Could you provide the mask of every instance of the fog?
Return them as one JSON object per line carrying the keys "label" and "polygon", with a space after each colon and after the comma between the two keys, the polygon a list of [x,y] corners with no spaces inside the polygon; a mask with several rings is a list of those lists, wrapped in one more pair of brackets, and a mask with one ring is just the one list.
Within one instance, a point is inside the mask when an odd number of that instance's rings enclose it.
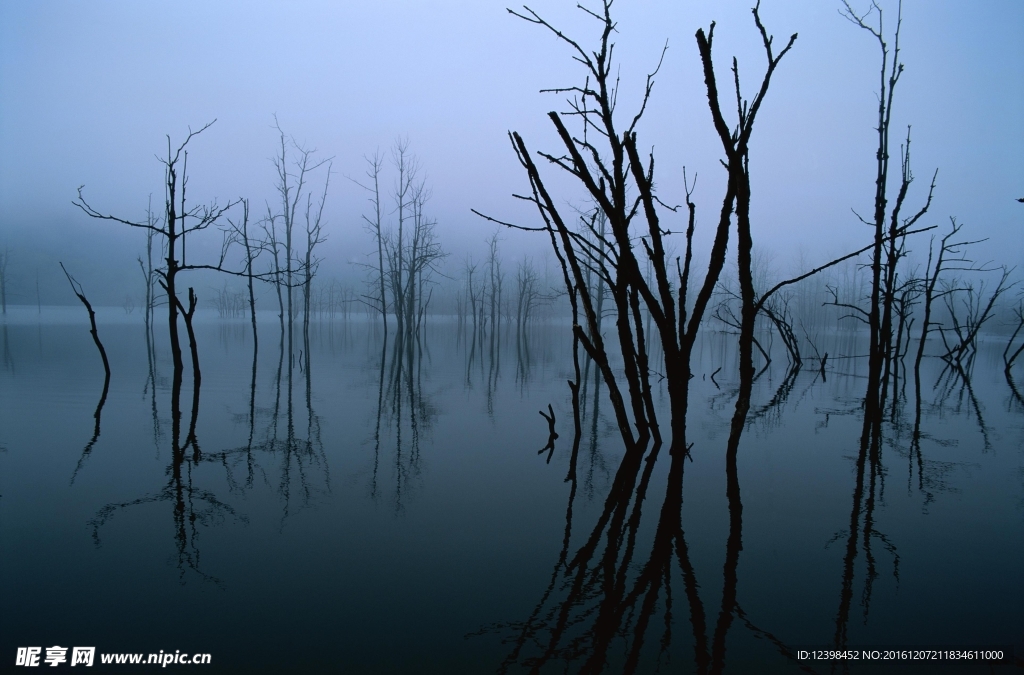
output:
{"label": "fog", "polygon": [[[407,137],[433,195],[426,207],[453,266],[468,254],[480,259],[493,226],[471,213],[470,208],[525,225],[537,225],[537,213],[510,195],[529,189],[505,132],[516,129],[534,150],[559,148],[546,111],[567,109],[563,96],[538,90],[581,84],[582,72],[563,43],[546,31],[509,15],[503,2],[411,2],[176,3],[172,6],[133,3],[7,2],[0,6],[0,242],[9,252],[9,303],[35,304],[37,276],[43,304],[74,303],[56,261],[62,260],[100,303],[119,304],[126,285],[141,284],[135,259],[143,251],[144,235],[121,225],[91,220],[71,204],[81,184],[90,203],[103,212],[141,220],[149,198],[161,212],[167,135],[177,146],[191,129],[218,120],[189,146],[189,199],[192,205],[248,197],[257,215],[275,202],[273,156],[278,142],[274,114],[285,132],[333,163],[321,276],[361,282],[360,265],[375,248],[360,216],[369,209],[365,192],[348,179],[363,179],[365,156]],[[839,16],[837,2],[765,2],[761,15],[778,44],[795,31],[800,37],[774,77],[751,147],[754,246],[772,253],[781,272],[861,247],[871,235],[851,211],[869,215],[872,208],[879,49],[872,37]],[[912,124],[915,176],[908,203],[922,204],[932,171],[940,170],[927,225],[944,225],[956,215],[973,238],[989,238],[974,255],[1010,266],[1023,264],[1024,176],[1024,78],[1024,5],[1008,0],[981,4],[904,2],[900,59],[907,67],[896,88],[894,139]],[[617,59],[621,67],[620,115],[631,114],[667,40],[668,47],[639,136],[639,146],[654,149],[659,196],[669,205],[683,201],[682,169],[697,177],[698,247],[705,246],[726,180],[705,97],[693,31],[716,20],[715,53],[723,74],[736,54],[748,97],[765,67],[764,52],[746,2],[692,3],[643,1],[618,5]],[[568,2],[543,1],[530,6],[584,45],[594,44],[599,25]],[[506,231],[503,246],[509,260],[528,253],[543,261],[546,238]],[[578,187],[565,182],[559,199],[583,201]],[[928,240],[920,237],[912,255],[924,256]]]}
{"label": "fog", "polygon": [[0,649],[19,666],[100,664],[205,663],[211,672],[477,672],[684,673],[815,672],[806,661],[842,661],[846,672],[907,672],[902,661],[929,661],[914,672],[996,672],[1023,663],[1024,394],[1015,377],[1024,361],[1024,77],[1024,4],[907,2],[858,7],[829,0],[695,3],[604,0],[598,12],[563,1],[508,12],[500,2],[427,3],[6,3],[0,6],[0,516]]}

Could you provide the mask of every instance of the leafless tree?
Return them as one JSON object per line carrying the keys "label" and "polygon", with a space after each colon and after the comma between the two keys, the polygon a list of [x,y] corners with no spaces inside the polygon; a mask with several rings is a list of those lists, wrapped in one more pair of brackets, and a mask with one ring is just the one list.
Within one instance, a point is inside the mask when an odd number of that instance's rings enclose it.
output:
{"label": "leafless tree", "polygon": [[[993,317],[993,310],[1000,296],[1015,285],[1008,280],[1012,270],[1005,267],[1000,268],[1001,274],[999,280],[986,298],[986,285],[983,279],[977,287],[971,282],[959,283],[953,280],[943,297],[944,303],[949,314],[951,327],[939,331],[946,351],[942,358],[959,369],[965,365],[968,358],[972,359],[977,349],[977,340],[982,326]],[[952,335],[952,340],[947,340],[947,334]]]}
{"label": "leafless tree", "polygon": [[277,227],[278,216],[274,215],[270,206],[268,204],[266,216],[260,222],[264,235],[262,246],[270,253],[271,257],[269,265],[268,277],[273,283],[278,303],[278,313],[281,335],[285,333],[285,309],[284,296],[282,292],[283,276],[281,265],[281,252],[282,246],[278,238]]}
{"label": "leafless tree", "polygon": [[[381,222],[380,185],[381,161],[378,155],[371,161],[368,173],[373,182],[373,187],[363,186],[372,193],[371,201],[374,205],[374,216],[365,218],[378,240],[378,275],[382,269],[386,283],[380,287],[381,300],[371,297],[369,301],[384,313],[389,305],[394,310],[399,335],[413,335],[421,327],[431,295],[432,276],[438,272],[437,264],[446,256],[436,235],[436,221],[426,216],[425,207],[431,193],[419,175],[418,164],[405,139],[398,139],[392,150],[392,163],[397,174],[392,192],[397,217],[393,228],[384,229]],[[387,302],[388,288],[391,300]]]}
{"label": "leafless tree", "polygon": [[538,287],[538,277],[531,260],[526,256],[518,265],[516,276],[516,324],[517,336],[524,335],[536,305],[541,298],[541,293]]}
{"label": "leafless tree", "polygon": [[405,333],[408,328],[408,320],[412,320],[406,313],[408,275],[406,264],[405,232],[407,221],[413,208],[413,199],[416,192],[415,186],[418,170],[416,159],[410,152],[408,139],[398,138],[392,149],[392,163],[397,173],[392,193],[397,217],[396,230],[392,238],[389,238],[389,278],[392,289],[392,305],[395,310],[399,333]]}
{"label": "leafless tree", "polygon": [[307,196],[307,201],[305,213],[305,226],[306,240],[305,255],[303,263],[303,280],[302,284],[304,307],[304,319],[303,328],[305,340],[308,342],[312,280],[318,270],[321,261],[315,254],[316,247],[326,241],[326,234],[323,229],[323,212],[326,201],[331,171],[331,165],[328,161],[327,175],[324,184],[324,189],[318,204],[314,206],[311,194]]}
{"label": "leafless tree", "polygon": [[372,206],[371,214],[362,216],[375,241],[377,258],[373,281],[376,295],[367,296],[367,300],[375,310],[379,312],[382,320],[385,342],[387,338],[387,299],[384,258],[385,254],[384,229],[380,183],[384,162],[383,155],[378,151],[371,156],[364,156],[367,166],[367,183],[355,183],[370,193],[369,200]]}
{"label": "leafless tree", "polygon": [[924,205],[909,217],[904,217],[902,212],[909,188],[914,179],[910,163],[910,131],[909,126],[905,143],[901,148],[901,170],[894,204],[889,208],[890,132],[895,88],[904,68],[899,56],[899,43],[902,19],[902,1],[898,7],[891,55],[884,29],[883,10],[874,1],[866,12],[856,13],[847,0],[843,0],[844,9],[840,13],[855,25],[868,32],[878,42],[881,58],[878,104],[875,193],[873,216],[870,220],[857,215],[859,220],[873,228],[874,236],[871,258],[871,280],[869,305],[866,311],[869,330],[869,364],[866,400],[864,434],[871,432],[876,439],[888,381],[886,375],[892,363],[894,304],[898,287],[897,268],[899,261],[906,253],[905,242],[912,228],[929,209],[934,191],[937,169],[934,175]]}
{"label": "leafless tree", "polygon": [[466,280],[466,302],[468,302],[468,308],[472,317],[474,335],[476,333],[478,325],[477,308],[477,293],[473,283],[473,276],[477,269],[477,265],[473,263],[472,259],[468,254],[464,264],[464,273]]}
{"label": "leafless tree", "polygon": [[[90,217],[107,220],[150,231],[161,238],[166,257],[165,266],[156,270],[160,284],[167,296],[169,336],[175,377],[181,379],[183,364],[177,324],[179,313],[183,313],[190,339],[193,335],[190,324],[193,313],[185,311],[177,295],[177,277],[180,272],[200,269],[226,271],[223,264],[227,251],[227,241],[222,245],[220,259],[215,263],[188,263],[186,256],[186,242],[189,237],[217,225],[226,212],[240,202],[234,201],[219,207],[215,201],[208,205],[188,206],[186,201],[188,145],[194,137],[208,129],[214,121],[195,131],[190,130],[185,140],[175,149],[167,136],[167,158],[160,160],[165,168],[165,215],[162,224],[154,222],[151,216],[144,222],[129,220],[99,212],[85,200],[82,185],[78,190],[78,198],[72,202]],[[194,375],[199,376],[198,363],[193,361]],[[191,344],[192,350],[196,354],[195,344]],[[194,295],[190,290],[190,303]]]}
{"label": "leafless tree", "polygon": [[144,262],[141,256],[137,259],[143,278],[145,286],[144,301],[145,305],[144,322],[148,341],[152,339],[153,322],[156,304],[156,291],[158,284],[155,269],[153,265],[153,246],[158,219],[152,210],[151,199],[150,195],[146,213],[146,224],[150,227],[145,230],[146,240],[146,258]]}
{"label": "leafless tree", "polygon": [[253,239],[250,235],[249,224],[249,200],[243,199],[241,203],[242,207],[242,218],[238,223],[228,218],[229,230],[234,241],[243,247],[244,255],[244,275],[246,279],[251,322],[254,345],[254,354],[258,353],[258,336],[255,303],[254,280],[254,263],[256,259],[263,250],[263,243]]}
{"label": "leafless tree", "polygon": [[[314,271],[309,269],[316,245],[322,242],[321,218],[330,178],[330,159],[316,159],[316,150],[302,146],[293,138],[286,136],[275,116],[274,128],[278,131],[280,148],[272,160],[277,174],[276,187],[280,201],[280,211],[274,214],[268,205],[268,215],[264,225],[268,235],[268,243],[274,254],[274,265],[279,290],[283,289],[285,298],[282,314],[286,313],[288,320],[288,348],[291,360],[292,348],[292,326],[298,310],[294,301],[295,287],[304,287],[304,303],[308,296],[308,286]],[[327,177],[324,183],[324,191],[318,209],[314,212],[312,197],[307,184],[315,170],[327,165]],[[296,230],[300,204],[304,205],[305,209],[307,238],[304,256],[300,258]],[[276,229],[279,223],[284,230],[279,234]],[[290,157],[290,150],[294,152],[294,157]],[[281,269],[282,257],[284,265]]]}
{"label": "leafless tree", "polygon": [[487,260],[489,309],[491,333],[492,339],[497,332],[500,319],[500,308],[504,273],[501,268],[501,261],[499,247],[500,231],[496,231],[487,240],[488,253]]}
{"label": "leafless tree", "polygon": [[60,262],[61,269],[65,274],[74,293],[86,308],[89,316],[90,324],[90,333],[99,352],[104,366],[106,380],[100,406],[105,399],[109,385],[110,373],[110,368],[108,358],[104,347],[99,338],[95,317],[95,312],[92,306],[85,296],[84,291],[80,283],[75,280]]}
{"label": "leafless tree", "polygon": [[[767,68],[755,97],[748,103],[740,95],[738,65],[734,66],[738,120],[734,128],[726,122],[720,108],[717,83],[711,57],[714,25],[709,32],[696,31],[713,122],[725,150],[728,181],[714,238],[709,265],[691,309],[688,301],[696,207],[689,198],[693,187],[686,185],[688,217],[684,255],[671,260],[663,240],[671,234],[662,226],[659,211],[665,207],[655,194],[654,157],[641,160],[636,131],[648,104],[660,62],[648,77],[638,110],[621,125],[616,110],[617,68],[613,60],[615,26],[609,1],[605,0],[598,11],[580,8],[599,23],[601,35],[597,49],[589,51],[528,8],[512,14],[548,30],[566,44],[587,73],[584,84],[551,90],[570,96],[568,114],[548,113],[564,147],[560,153],[538,153],[540,157],[581,182],[596,207],[592,216],[580,218],[580,228],[574,227],[552,196],[524,140],[514,131],[509,137],[530,180],[531,194],[519,197],[536,205],[544,225],[538,230],[547,232],[560,264],[573,315],[575,340],[594,361],[605,379],[615,416],[629,453],[643,452],[651,438],[661,443],[650,387],[649,340],[658,339],[663,349],[672,420],[672,453],[685,453],[685,418],[691,351],[711,295],[724,267],[732,214],[736,210],[743,310],[743,372],[752,368],[748,352],[755,301],[750,273],[749,175],[749,138],[775,68],[796,39],[795,34],[777,55],[755,7],[752,14],[766,50]],[[587,285],[588,273],[600,278],[607,287],[616,317],[616,341],[623,361],[621,378],[611,369],[608,348],[600,332],[595,290]],[[653,319],[655,336],[647,335],[642,320],[645,309]],[[582,128],[575,136],[564,124],[563,117],[577,120]],[[654,278],[649,280],[642,271],[649,259]],[[646,261],[642,265],[635,249],[638,244]]]}
{"label": "leafless tree", "polygon": [[413,228],[410,247],[406,259],[408,267],[407,288],[404,294],[406,301],[407,330],[419,332],[431,298],[432,288],[429,292],[426,285],[432,282],[432,275],[438,272],[437,265],[447,255],[443,250],[436,235],[436,221],[425,216],[424,208],[429,196],[429,192],[422,183],[416,188],[412,203],[413,217]]}
{"label": "leafless tree", "polygon": [[[914,366],[915,372],[919,372],[925,349],[925,345],[930,332],[935,329],[932,319],[933,304],[935,300],[944,297],[945,291],[937,287],[942,271],[971,271],[975,266],[966,256],[966,247],[981,241],[955,240],[962,227],[955,218],[951,218],[951,230],[941,240],[936,254],[933,250],[934,242],[930,244],[928,262],[925,273],[925,284],[923,290],[923,311],[921,331]],[[933,254],[935,258],[934,268],[932,264]],[[953,292],[951,288],[946,290]]]}

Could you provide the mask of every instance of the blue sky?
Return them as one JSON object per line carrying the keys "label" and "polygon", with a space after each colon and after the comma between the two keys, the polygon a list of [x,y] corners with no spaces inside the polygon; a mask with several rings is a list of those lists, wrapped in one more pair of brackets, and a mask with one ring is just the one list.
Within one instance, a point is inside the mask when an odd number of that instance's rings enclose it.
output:
{"label": "blue sky", "polygon": [[[328,206],[330,273],[344,276],[346,261],[359,261],[373,246],[360,223],[366,196],[344,176],[361,177],[364,155],[407,135],[433,189],[428,211],[437,219],[443,243],[455,256],[480,252],[491,229],[470,213],[470,208],[529,223],[535,216],[509,196],[526,185],[505,133],[517,129],[534,149],[558,148],[545,112],[566,107],[560,97],[537,90],[579,83],[581,75],[564,46],[543,30],[509,16],[502,2],[449,0],[430,2],[34,2],[12,0],[0,4],[0,245],[21,251],[22,274],[61,258],[85,267],[100,248],[113,269],[131,270],[142,245],[142,234],[88,219],[70,205],[79,184],[96,208],[127,217],[140,217],[149,196],[162,203],[162,169],[154,156],[165,152],[167,133],[175,140],[216,117],[217,123],[194,142],[189,161],[191,194],[198,201],[247,197],[257,206],[273,198],[274,114],[295,138],[335,160]],[[972,236],[991,238],[978,256],[1024,266],[1024,206],[1014,200],[1024,195],[1024,5],[1013,0],[976,3],[906,0],[901,46],[905,72],[897,88],[894,144],[912,124],[916,182],[909,201],[918,204],[936,167],[939,181],[928,224],[944,225],[952,214],[969,226]],[[798,31],[799,39],[778,70],[754,134],[751,155],[755,244],[772,250],[782,271],[792,270],[799,252],[813,260],[863,245],[869,236],[850,211],[871,212],[878,43],[838,15],[839,4],[822,0],[765,1],[760,12],[778,42]],[[703,91],[694,31],[717,20],[715,49],[722,80],[735,54],[748,92],[758,84],[765,57],[746,2],[617,1],[618,53],[622,75],[621,110],[631,115],[645,75],[668,40],[669,48],[639,140],[655,151],[662,199],[682,202],[681,168],[700,175],[695,199],[706,232],[717,210],[725,178]],[[594,44],[595,25],[570,2],[543,1],[530,6],[585,44]],[[505,244],[510,255],[543,251],[543,242],[510,234]],[[582,198],[575,185],[552,178],[566,203]],[[891,29],[896,4],[882,3]],[[79,272],[84,284],[100,271]]]}

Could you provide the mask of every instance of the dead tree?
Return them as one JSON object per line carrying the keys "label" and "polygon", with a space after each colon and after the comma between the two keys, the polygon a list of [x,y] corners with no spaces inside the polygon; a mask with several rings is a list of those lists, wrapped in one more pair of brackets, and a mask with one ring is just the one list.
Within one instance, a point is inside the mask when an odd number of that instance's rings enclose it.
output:
{"label": "dead tree", "polygon": [[110,372],[109,363],[105,349],[98,336],[98,332],[95,319],[95,312],[87,299],[81,286],[67,271],[61,262],[60,264],[61,268],[65,274],[74,293],[86,308],[89,316],[90,324],[90,333],[99,352],[104,366],[106,380],[101,400],[100,409],[102,406],[102,402],[105,398],[109,386]]}
{"label": "dead tree", "polygon": [[[145,263],[140,255],[137,259],[145,284],[145,292],[144,297],[145,307],[144,322],[147,340],[152,340],[153,321],[156,303],[155,295],[158,284],[153,263],[153,243],[155,236],[154,229],[146,229],[146,256]],[[158,221],[152,210],[150,197],[146,214],[146,223],[154,228]]]}
{"label": "dead tree", "polygon": [[715,127],[726,155],[725,165],[729,176],[729,185],[734,194],[737,231],[738,271],[741,301],[741,324],[739,342],[741,380],[753,377],[754,370],[752,356],[753,335],[757,312],[751,257],[753,245],[749,216],[750,200],[749,159],[749,142],[756,116],[767,92],[771,77],[778,64],[795,42],[797,35],[793,34],[786,45],[777,56],[773,54],[772,42],[760,20],[757,5],[752,12],[766,51],[768,66],[757,94],[749,104],[741,95],[738,62],[734,57],[732,70],[734,77],[738,121],[734,129],[727,124],[721,110],[711,55],[714,23],[706,38],[702,30],[696,34],[704,71],[708,99]]}
{"label": "dead tree", "polygon": [[540,298],[540,292],[538,288],[538,281],[536,272],[529,258],[525,258],[519,264],[516,275],[516,288],[517,292],[516,305],[516,323],[517,337],[525,335],[525,331],[532,316],[533,309]]}
{"label": "dead tree", "polygon": [[424,209],[430,193],[422,183],[414,191],[412,202],[412,215],[413,227],[409,252],[405,257],[408,266],[407,285],[404,295],[406,299],[407,332],[419,332],[433,291],[426,291],[427,284],[432,283],[432,276],[437,270],[436,265],[447,255],[443,250],[436,235],[436,221],[425,216]]}
{"label": "dead tree", "polygon": [[464,272],[466,279],[466,288],[467,300],[472,318],[474,335],[478,329],[477,321],[477,295],[473,283],[473,276],[478,266],[472,262],[472,258],[468,254],[464,264]]}
{"label": "dead tree", "polygon": [[[276,189],[280,200],[280,212],[276,214],[268,213],[268,228],[273,230],[270,240],[275,253],[274,261],[279,289],[283,287],[285,298],[283,310],[287,313],[289,362],[292,357],[292,326],[298,311],[294,301],[294,291],[297,286],[307,287],[311,277],[306,261],[299,258],[295,232],[299,205],[305,202],[307,221],[307,257],[311,257],[319,236],[319,230],[315,239],[309,239],[308,229],[310,225],[309,219],[312,202],[307,183],[312,173],[324,165],[328,165],[328,176],[324,188],[324,196],[320,206],[321,214],[330,174],[330,159],[316,160],[316,150],[302,146],[295,139],[286,136],[275,117],[275,127],[279,135],[280,150],[272,159],[277,175]],[[279,221],[284,231],[279,236],[275,229]],[[294,159],[289,159],[289,148],[295,152]],[[284,269],[280,268],[281,254],[284,261]],[[319,229],[319,222],[317,218],[315,228]],[[309,296],[305,291],[304,298]]]}
{"label": "dead tree", "polygon": [[966,256],[966,247],[984,240],[970,241],[949,241],[955,238],[962,228],[955,218],[950,218],[951,224],[950,232],[941,239],[935,258],[935,264],[932,268],[933,248],[930,244],[928,263],[925,274],[926,284],[923,290],[923,299],[922,324],[917,352],[914,365],[915,372],[919,372],[928,335],[933,330],[932,311],[934,301],[944,297],[945,293],[952,290],[943,291],[940,287],[937,293],[937,287],[941,273],[952,271],[971,271],[975,266]]}
{"label": "dead tree", "polygon": [[488,249],[487,265],[489,286],[488,286],[490,326],[492,338],[497,331],[500,318],[500,307],[504,274],[501,268],[501,262],[499,248],[500,231],[496,231],[486,241]]}
{"label": "dead tree", "polygon": [[[899,60],[899,42],[903,5],[899,4],[890,65],[890,53],[883,28],[883,12],[876,2],[863,14],[856,13],[847,0],[843,0],[845,11],[840,13],[855,25],[870,33],[878,43],[881,55],[878,116],[876,129],[878,136],[873,218],[869,220],[857,215],[859,220],[873,228],[874,236],[871,259],[871,284],[867,319],[869,330],[869,361],[867,391],[865,399],[865,434],[877,427],[883,406],[887,381],[882,374],[891,366],[893,337],[892,328],[897,265],[904,252],[903,244],[912,227],[928,210],[934,190],[937,171],[933,176],[925,204],[912,216],[904,219],[902,211],[909,188],[914,178],[910,166],[910,135],[909,126],[905,144],[901,149],[901,170],[899,186],[893,207],[889,210],[889,191],[890,129],[895,87],[903,71],[903,65]],[[877,26],[867,23],[872,12],[877,13]]]}
{"label": "dead tree", "polygon": [[213,202],[209,205],[188,207],[186,201],[188,144],[196,136],[210,127],[215,122],[211,122],[196,131],[189,130],[188,137],[174,150],[169,135],[167,139],[167,158],[160,160],[165,168],[165,216],[161,225],[155,224],[151,218],[144,222],[133,221],[101,213],[88,204],[83,195],[84,185],[78,188],[78,199],[72,202],[90,217],[107,220],[150,231],[163,239],[163,247],[166,253],[165,266],[156,270],[160,283],[167,295],[168,320],[170,344],[175,377],[180,379],[183,369],[183,363],[177,324],[181,303],[177,296],[177,274],[183,271],[201,269],[227,271],[223,265],[227,251],[226,245],[222,246],[220,260],[215,264],[191,264],[187,262],[185,245],[188,235],[193,235],[216,225],[228,210],[239,202],[233,201],[222,207]]}
{"label": "dead tree", "polygon": [[277,235],[277,223],[278,217],[272,211],[271,207],[267,204],[267,215],[261,220],[261,225],[264,235],[262,246],[271,254],[268,273],[264,280],[273,283],[278,303],[278,313],[281,336],[285,334],[285,309],[284,296],[282,292],[283,278],[280,258],[282,247]]}
{"label": "dead tree", "polygon": [[249,229],[249,200],[243,199],[241,203],[243,211],[241,221],[237,223],[228,219],[231,234],[235,242],[242,246],[244,253],[244,275],[246,279],[251,322],[254,344],[254,360],[258,350],[258,336],[255,304],[254,281],[254,262],[263,249],[261,243],[251,237]]}
{"label": "dead tree", "polygon": [[364,157],[367,164],[366,176],[369,180],[368,184],[355,183],[370,193],[369,200],[372,206],[372,213],[368,217],[365,213],[362,217],[374,239],[377,249],[377,262],[375,270],[375,277],[372,281],[376,287],[377,296],[370,295],[366,298],[376,310],[380,313],[383,326],[385,342],[387,337],[387,297],[384,258],[384,229],[380,188],[380,179],[383,168],[383,157],[378,150],[372,157]]}
{"label": "dead tree", "polygon": [[406,333],[408,320],[406,313],[406,297],[408,278],[406,266],[405,232],[407,220],[413,207],[414,187],[418,172],[417,159],[409,152],[409,140],[399,138],[392,147],[392,162],[397,174],[392,194],[395,204],[395,211],[397,215],[397,229],[390,247],[389,264],[389,274],[393,297],[392,304],[395,310],[399,333]]}
{"label": "dead tree", "polygon": [[318,204],[315,208],[311,195],[307,194],[307,203],[305,213],[305,224],[306,242],[305,255],[303,263],[303,279],[302,283],[304,311],[303,329],[305,341],[308,343],[312,281],[319,268],[321,260],[315,254],[316,247],[326,241],[326,235],[323,230],[323,215],[331,173],[331,163],[328,162],[327,174],[324,184],[324,189]]}
{"label": "dead tree", "polygon": [[[968,283],[962,288],[952,290],[944,294],[944,303],[948,311],[952,327],[940,331],[946,351],[942,358],[959,369],[963,367],[965,361],[976,353],[978,335],[983,325],[992,318],[995,305],[1000,296],[1015,285],[1008,282],[1011,270],[1002,266],[999,280],[985,301],[985,282],[981,282],[976,291],[973,283]],[[951,333],[955,339],[950,343],[946,338],[947,333]]]}
{"label": "dead tree", "polygon": [[419,169],[415,156],[410,152],[407,139],[398,139],[392,150],[392,162],[397,174],[392,192],[397,218],[393,228],[384,229],[381,219],[380,184],[381,162],[378,156],[369,161],[372,167],[368,172],[374,187],[362,186],[372,193],[371,201],[374,205],[374,216],[364,218],[378,240],[378,278],[380,282],[380,298],[367,298],[384,316],[388,305],[394,310],[399,335],[410,336],[416,333],[422,325],[431,296],[432,275],[438,271],[437,265],[446,256],[436,235],[436,221],[426,215],[425,206],[431,194],[423,180],[418,179]]}
{"label": "dead tree", "polygon": [[[559,153],[538,153],[539,157],[580,181],[597,210],[577,227],[563,215],[559,201],[550,193],[530,150],[518,132],[509,137],[530,182],[530,194],[518,197],[536,205],[544,226],[538,228],[518,227],[546,232],[560,264],[573,315],[573,337],[600,369],[629,458],[643,454],[649,442],[662,443],[650,387],[649,336],[644,328],[644,311],[649,313],[664,353],[666,379],[671,409],[672,453],[685,453],[685,425],[691,352],[707,306],[724,266],[733,210],[737,209],[744,320],[744,334],[752,332],[751,311],[755,304],[750,273],[748,147],[753,125],[776,66],[795,41],[795,34],[777,56],[755,8],[753,16],[766,50],[768,67],[754,100],[747,106],[739,95],[738,71],[735,67],[739,119],[735,135],[721,113],[711,56],[713,31],[698,30],[696,37],[704,68],[708,99],[714,122],[727,154],[728,180],[711,251],[710,264],[690,310],[688,301],[696,207],[690,199],[692,187],[686,185],[688,220],[683,261],[667,254],[664,238],[671,234],[660,225],[662,205],[654,191],[654,157],[641,160],[636,131],[648,104],[660,62],[648,76],[642,100],[635,114],[622,125],[615,109],[618,70],[612,59],[615,28],[609,0],[604,1],[599,11],[580,8],[598,22],[601,34],[597,49],[590,52],[528,8],[511,14],[549,30],[568,47],[586,72],[585,84],[550,90],[570,95],[568,114],[548,113],[563,146]],[[595,290],[586,283],[588,273],[601,279],[607,288],[616,318],[614,343],[607,345],[599,329]],[[621,357],[621,377],[612,370],[609,350],[617,347]],[[563,116],[577,120],[582,128],[575,135],[564,125]],[[603,235],[596,213],[602,213],[608,228]],[[649,280],[642,272],[649,259],[653,275]],[[748,369],[751,359],[745,356],[743,368]],[[635,247],[640,246],[643,265]]]}

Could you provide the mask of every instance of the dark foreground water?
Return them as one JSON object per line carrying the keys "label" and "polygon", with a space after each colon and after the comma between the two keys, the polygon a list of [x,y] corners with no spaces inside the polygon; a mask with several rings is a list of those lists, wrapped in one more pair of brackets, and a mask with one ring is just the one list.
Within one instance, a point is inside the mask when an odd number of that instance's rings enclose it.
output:
{"label": "dark foreground water", "polygon": [[[607,645],[603,672],[735,672],[972,672],[1019,672],[1019,665],[965,662],[884,668],[877,663],[831,663],[799,658],[801,651],[925,646],[1015,649],[1024,658],[1024,411],[1002,375],[999,344],[984,345],[970,381],[940,379],[940,361],[925,362],[920,447],[912,445],[913,384],[855,501],[862,380],[857,361],[831,358],[826,381],[812,368],[793,374],[778,362],[756,380],[749,421],[738,448],[742,519],[729,520],[724,451],[736,394],[734,348],[724,337],[704,336],[698,372],[718,379],[694,378],[680,525],[666,545],[659,532],[670,460],[664,452],[650,469],[646,498],[631,501],[618,535],[599,523],[624,452],[602,388],[588,371],[575,484],[567,480],[574,432],[568,386],[572,365],[568,331],[539,325],[518,345],[513,329],[496,340],[458,333],[454,324],[432,323],[419,343],[396,354],[366,322],[315,327],[307,353],[297,330],[291,369],[272,314],[263,319],[254,389],[248,322],[203,317],[198,329],[203,378],[194,445],[175,460],[165,329],[158,322],[155,358],[150,359],[139,316],[101,309],[100,333],[111,359],[112,377],[97,429],[95,414],[104,375],[80,307],[43,312],[15,307],[0,328],[0,670],[16,670],[18,647],[41,647],[40,669],[48,648],[70,647],[95,646],[95,672],[157,671],[159,665],[101,665],[101,653],[209,653],[210,665],[166,667],[199,672],[473,673],[575,671],[596,666],[587,659]],[[547,459],[548,426],[536,412],[551,403],[560,435]],[[192,380],[185,378],[181,444],[191,416]],[[827,346],[832,355],[857,351],[834,338]]]}

